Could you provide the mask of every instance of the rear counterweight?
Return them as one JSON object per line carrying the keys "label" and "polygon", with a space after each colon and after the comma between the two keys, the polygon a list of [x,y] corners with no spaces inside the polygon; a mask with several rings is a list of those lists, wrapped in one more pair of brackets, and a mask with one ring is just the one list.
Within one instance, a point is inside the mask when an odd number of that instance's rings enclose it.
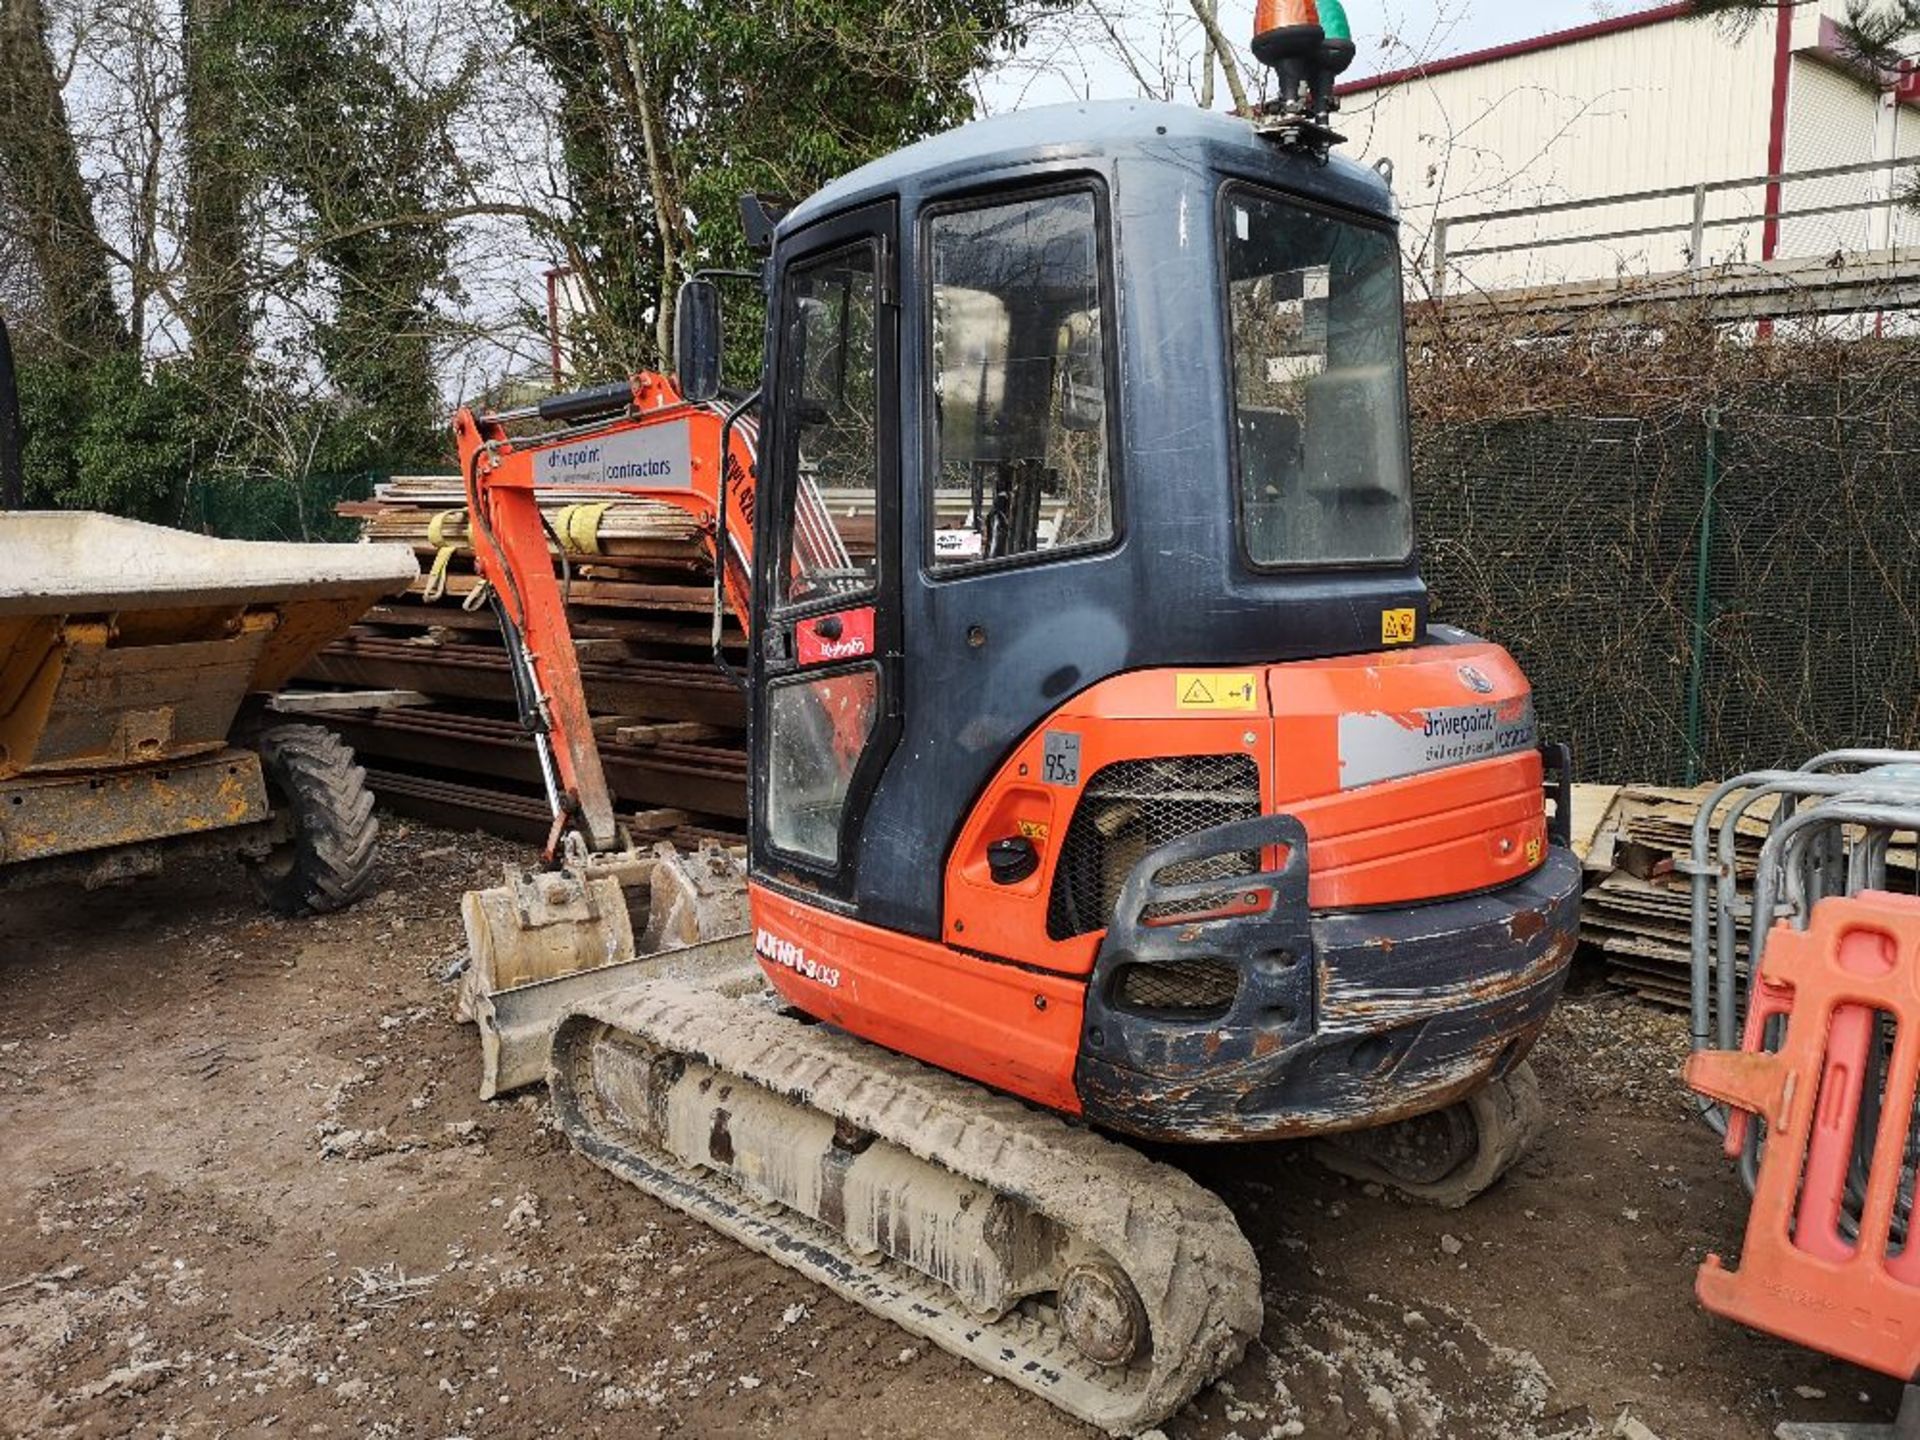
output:
{"label": "rear counterweight", "polygon": [[[1163,1141],[1244,1141],[1322,1135],[1388,1123],[1440,1109],[1513,1071],[1531,1049],[1563,987],[1576,939],[1580,866],[1570,851],[1554,847],[1539,870],[1497,891],[1402,909],[1286,916],[1289,898],[1283,883],[1271,909],[1182,924],[1113,924],[1090,980],[1075,1082],[1087,1119],[1115,1131]],[[1203,963],[1229,967],[1238,980],[1230,1001],[1201,1015],[1165,1007],[1164,992],[1142,983],[1140,974]],[[1302,834],[1286,864],[1305,867],[1308,851]],[[1167,863],[1150,855],[1140,869]],[[1245,839],[1222,835],[1222,848]]]}

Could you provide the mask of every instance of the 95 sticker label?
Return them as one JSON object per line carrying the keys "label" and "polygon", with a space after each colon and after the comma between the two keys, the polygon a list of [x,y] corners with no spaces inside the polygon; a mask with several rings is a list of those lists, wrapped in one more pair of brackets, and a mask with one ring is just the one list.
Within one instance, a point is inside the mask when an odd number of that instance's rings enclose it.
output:
{"label": "95 sticker label", "polygon": [[1076,733],[1057,731],[1046,731],[1043,740],[1042,777],[1043,783],[1065,787],[1077,787],[1080,781],[1081,759],[1081,736]]}

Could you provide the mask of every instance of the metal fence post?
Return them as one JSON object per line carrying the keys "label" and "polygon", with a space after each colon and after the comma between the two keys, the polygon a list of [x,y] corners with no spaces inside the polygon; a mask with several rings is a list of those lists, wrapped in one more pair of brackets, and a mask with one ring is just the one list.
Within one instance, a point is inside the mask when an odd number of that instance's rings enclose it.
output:
{"label": "metal fence post", "polygon": [[22,457],[22,430],[16,369],[9,333],[4,317],[0,317],[0,509],[17,509],[25,506],[24,472]]}
{"label": "metal fence post", "polygon": [[1695,272],[1696,279],[1705,266],[1704,243],[1708,186],[1704,182],[1696,185],[1694,195],[1689,269]]}
{"label": "metal fence post", "polygon": [[1444,296],[1446,280],[1448,220],[1436,216],[1433,231],[1433,282],[1432,291],[1434,300],[1439,302]]}
{"label": "metal fence post", "polygon": [[1711,540],[1719,466],[1720,411],[1714,406],[1704,411],[1705,435],[1702,506],[1696,553],[1695,593],[1686,702],[1686,747],[1685,784],[1690,787],[1699,784],[1703,760],[1702,721],[1710,579]]}

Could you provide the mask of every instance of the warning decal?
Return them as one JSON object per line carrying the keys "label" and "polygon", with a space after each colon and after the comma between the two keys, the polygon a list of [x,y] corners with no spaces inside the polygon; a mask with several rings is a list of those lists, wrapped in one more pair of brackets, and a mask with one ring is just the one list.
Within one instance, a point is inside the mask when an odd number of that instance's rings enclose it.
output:
{"label": "warning decal", "polygon": [[1416,610],[1412,608],[1389,609],[1381,612],[1381,644],[1387,645],[1411,644],[1416,640],[1417,624]]}
{"label": "warning decal", "polygon": [[1222,673],[1182,673],[1176,675],[1176,705],[1179,710],[1230,711],[1253,711],[1257,710],[1257,676],[1250,672]]}

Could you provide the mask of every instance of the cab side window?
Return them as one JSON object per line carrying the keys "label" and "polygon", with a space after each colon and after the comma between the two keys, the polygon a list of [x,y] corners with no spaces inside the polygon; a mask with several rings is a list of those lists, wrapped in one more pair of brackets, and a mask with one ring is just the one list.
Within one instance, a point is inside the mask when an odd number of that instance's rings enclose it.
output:
{"label": "cab side window", "polygon": [[1081,189],[938,213],[928,223],[931,274],[932,400],[937,436],[930,517],[932,565],[941,570],[1108,542],[1115,532],[1107,400],[1106,317],[1103,312],[1098,212],[1092,192]]}
{"label": "cab side window", "polygon": [[781,537],[782,578],[775,598],[794,606],[870,592],[876,581],[877,419],[875,248],[863,243],[794,268],[789,275],[789,306],[784,353],[783,395],[792,417],[787,443],[793,448],[787,462],[796,482]]}

